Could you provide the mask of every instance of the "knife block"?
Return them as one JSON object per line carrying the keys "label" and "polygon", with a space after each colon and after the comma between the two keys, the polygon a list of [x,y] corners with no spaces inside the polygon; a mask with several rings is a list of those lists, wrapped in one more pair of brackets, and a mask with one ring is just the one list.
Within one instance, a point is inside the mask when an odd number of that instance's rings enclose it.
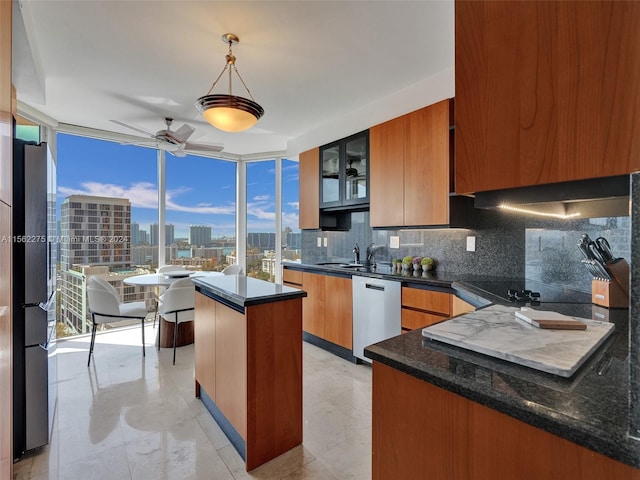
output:
{"label": "knife block", "polygon": [[592,303],[609,308],[629,308],[629,297],[617,281],[609,281],[594,279],[592,281]]}
{"label": "knife block", "polygon": [[627,296],[629,296],[629,265],[624,258],[619,258],[607,264],[606,263],[605,267],[614,282],[617,283]]}

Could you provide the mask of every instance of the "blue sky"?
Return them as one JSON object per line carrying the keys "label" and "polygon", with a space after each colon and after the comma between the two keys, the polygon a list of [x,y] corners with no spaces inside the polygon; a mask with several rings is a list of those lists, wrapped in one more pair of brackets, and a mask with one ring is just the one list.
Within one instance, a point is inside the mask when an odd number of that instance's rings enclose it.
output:
{"label": "blue sky", "polygon": [[[76,194],[128,198],[132,205],[132,220],[140,223],[142,229],[148,229],[148,225],[157,222],[157,155],[154,149],[65,134],[57,134],[57,172],[58,206],[69,195]],[[190,155],[180,158],[166,154],[166,222],[175,224],[175,237],[187,237],[189,225],[211,225],[213,236],[235,235],[235,163]],[[247,219],[249,232],[273,232],[275,227],[275,161],[247,163]],[[289,226],[298,232],[298,162],[285,160],[283,164],[283,228]]]}

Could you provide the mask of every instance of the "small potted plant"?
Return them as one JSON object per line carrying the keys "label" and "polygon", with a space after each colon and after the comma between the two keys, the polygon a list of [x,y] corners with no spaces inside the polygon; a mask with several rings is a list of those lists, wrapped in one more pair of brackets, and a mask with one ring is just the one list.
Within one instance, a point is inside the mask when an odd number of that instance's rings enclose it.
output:
{"label": "small potted plant", "polygon": [[416,256],[417,257],[413,257],[412,262],[414,271],[417,272],[421,269],[421,265],[422,257]]}
{"label": "small potted plant", "polygon": [[393,258],[392,261],[392,273],[400,272],[402,267],[401,268],[402,263],[402,259],[398,258]]}
{"label": "small potted plant", "polygon": [[405,256],[402,260],[402,270],[407,270],[411,267],[413,259],[413,257],[411,256]]}
{"label": "small potted plant", "polygon": [[426,256],[421,259],[421,263],[423,271],[428,271],[433,270],[435,261],[430,257],[426,257]]}

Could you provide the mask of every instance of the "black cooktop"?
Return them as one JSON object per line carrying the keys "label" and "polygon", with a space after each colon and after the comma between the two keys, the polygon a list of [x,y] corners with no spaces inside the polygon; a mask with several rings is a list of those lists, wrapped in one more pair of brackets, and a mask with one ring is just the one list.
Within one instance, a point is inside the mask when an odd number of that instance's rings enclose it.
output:
{"label": "black cooktop", "polygon": [[591,296],[586,293],[564,287],[554,286],[533,280],[520,278],[513,278],[505,279],[502,278],[498,279],[480,279],[468,280],[465,282],[477,288],[516,305],[550,303],[566,303],[587,304],[591,304]]}

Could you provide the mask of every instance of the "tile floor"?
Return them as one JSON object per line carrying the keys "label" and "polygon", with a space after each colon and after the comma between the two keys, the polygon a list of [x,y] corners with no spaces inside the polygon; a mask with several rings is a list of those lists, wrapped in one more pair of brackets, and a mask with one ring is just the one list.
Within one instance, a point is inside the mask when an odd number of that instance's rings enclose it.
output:
{"label": "tile floor", "polygon": [[86,368],[89,336],[58,342],[58,401],[50,445],[14,464],[14,480],[75,479],[179,480],[190,479],[310,479],[335,480],[371,478],[371,370],[369,366],[352,364],[309,344],[303,343],[304,427],[304,444],[248,473],[244,471],[244,463],[200,401],[194,397],[194,346],[179,347],[175,366],[171,365],[172,349],[163,349],[158,353],[152,345],[155,332],[150,324],[146,329],[147,346],[145,359],[141,354],[139,327],[98,334],[92,367]]}

